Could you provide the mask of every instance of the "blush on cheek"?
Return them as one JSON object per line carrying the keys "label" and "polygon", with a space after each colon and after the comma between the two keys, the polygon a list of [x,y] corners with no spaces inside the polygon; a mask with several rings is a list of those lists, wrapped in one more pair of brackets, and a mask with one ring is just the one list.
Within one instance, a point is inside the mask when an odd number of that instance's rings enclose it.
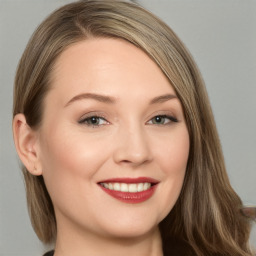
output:
{"label": "blush on cheek", "polygon": [[170,139],[169,143],[165,143],[165,148],[162,148],[162,154],[158,156],[160,160],[161,166],[161,170],[163,170],[165,176],[164,181],[162,185],[160,193],[163,195],[165,195],[159,203],[159,209],[165,209],[162,213],[162,218],[165,218],[171,210],[175,204],[180,194],[183,184],[186,171],[187,164],[189,152],[189,138],[188,134],[186,130],[181,134],[176,138],[176,136]]}
{"label": "blush on cheek", "polygon": [[[57,124],[55,130],[48,133],[48,134],[42,142],[41,146],[42,150],[42,160],[44,168],[44,173],[45,179],[49,178],[49,182],[55,183],[58,182],[64,182],[64,179],[69,180],[75,179],[79,180],[87,179],[87,180],[91,178],[104,162],[106,157],[103,153],[107,155],[106,151],[102,152],[102,147],[101,143],[91,143],[92,139],[87,137],[82,133],[75,132],[71,133],[69,127],[66,126],[59,128]],[[99,156],[99,152],[101,152],[100,159]]]}
{"label": "blush on cheek", "polygon": [[177,175],[177,176],[181,175],[185,172],[187,164],[189,153],[189,143],[185,141],[181,144],[180,145],[176,144],[170,145],[170,146],[163,149],[164,154],[162,154],[162,166],[163,164],[162,170],[164,170],[167,176],[168,175]]}

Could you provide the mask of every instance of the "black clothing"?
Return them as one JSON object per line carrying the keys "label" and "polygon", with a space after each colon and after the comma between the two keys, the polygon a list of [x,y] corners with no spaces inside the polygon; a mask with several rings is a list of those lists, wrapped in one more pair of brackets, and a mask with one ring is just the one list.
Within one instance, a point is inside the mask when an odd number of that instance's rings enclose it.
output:
{"label": "black clothing", "polygon": [[46,253],[42,256],[53,256],[54,255],[54,251],[50,251]]}
{"label": "black clothing", "polygon": [[[186,243],[177,239],[171,238],[173,239],[169,239],[168,243],[163,243],[163,252],[164,256],[195,256],[196,254],[192,252],[192,251],[189,245]],[[53,256],[54,254],[54,250],[53,250],[44,254],[43,256]]]}
{"label": "black clothing", "polygon": [[[182,249],[178,250],[180,249],[177,249],[173,250],[170,252],[169,253],[167,249],[164,253],[164,256],[177,256],[186,255],[182,253],[183,250]],[[42,256],[52,256],[54,255],[54,251],[50,251],[46,253]]]}

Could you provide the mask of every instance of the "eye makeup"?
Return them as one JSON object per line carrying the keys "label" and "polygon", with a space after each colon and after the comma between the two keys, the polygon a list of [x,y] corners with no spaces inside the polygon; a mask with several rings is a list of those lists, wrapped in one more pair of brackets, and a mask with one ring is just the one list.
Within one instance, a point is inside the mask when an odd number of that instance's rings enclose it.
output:
{"label": "eye makeup", "polygon": [[95,114],[96,113],[92,113],[82,117],[78,122],[80,124],[84,124],[88,126],[92,126],[94,127],[104,125],[110,124],[109,123],[106,119],[106,118],[101,115]]}
{"label": "eye makeup", "polygon": [[169,115],[158,115],[154,117],[148,122],[148,123],[156,125],[165,125],[169,124],[173,122],[175,122],[175,123],[179,121],[174,117]]}

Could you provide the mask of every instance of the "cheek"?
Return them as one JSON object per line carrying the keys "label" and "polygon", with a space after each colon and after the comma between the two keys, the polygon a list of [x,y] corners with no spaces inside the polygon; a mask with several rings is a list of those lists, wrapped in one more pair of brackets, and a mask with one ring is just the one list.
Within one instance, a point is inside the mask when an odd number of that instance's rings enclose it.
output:
{"label": "cheek", "polygon": [[[82,133],[77,132],[71,133],[72,129],[68,127],[58,127],[56,126],[54,130],[45,133],[41,140],[41,157],[43,169],[43,176],[48,190],[53,200],[57,197],[70,197],[73,193],[77,195],[79,191],[90,190],[90,184],[93,184],[94,176],[107,157],[107,152],[106,151],[102,152],[102,146],[101,144],[91,140]],[[84,182],[88,182],[86,187],[84,186]]]}
{"label": "cheek", "polygon": [[162,171],[162,179],[163,181],[160,187],[159,193],[161,193],[161,199],[159,202],[159,209],[163,209],[163,212],[161,213],[162,219],[170,212],[177,200],[180,194],[182,188],[186,170],[189,152],[189,136],[186,128],[180,132],[171,136],[170,136],[163,141],[162,146],[158,145],[156,154],[158,159],[158,165]]}
{"label": "cheek", "polygon": [[183,176],[186,169],[188,159],[190,143],[189,142],[189,135],[185,126],[183,129],[179,129],[169,136],[163,137],[154,148],[155,148],[155,155],[157,156],[158,162],[161,166],[162,170],[167,177],[177,176]]}
{"label": "cheek", "polygon": [[96,159],[98,159],[99,155],[98,153],[102,147],[99,143],[95,143],[95,140],[92,141],[88,136],[85,136],[83,132],[72,132],[72,127],[66,126],[62,127],[56,127],[53,131],[45,132],[45,133],[41,140],[41,158],[46,170],[51,169],[51,172],[55,172],[67,170],[72,174],[78,173],[82,169],[89,177],[91,169],[92,171],[95,168],[90,168],[90,164],[97,163]]}

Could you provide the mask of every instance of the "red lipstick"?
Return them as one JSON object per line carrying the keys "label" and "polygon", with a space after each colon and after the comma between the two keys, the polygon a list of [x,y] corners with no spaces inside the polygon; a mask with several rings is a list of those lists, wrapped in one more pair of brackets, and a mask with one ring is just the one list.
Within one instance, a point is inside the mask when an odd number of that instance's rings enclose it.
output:
{"label": "red lipstick", "polygon": [[109,195],[123,202],[132,204],[144,202],[145,201],[152,197],[157,187],[158,181],[154,179],[146,177],[140,177],[138,178],[115,178],[102,181],[98,183],[98,184],[104,192],[105,192]]}

